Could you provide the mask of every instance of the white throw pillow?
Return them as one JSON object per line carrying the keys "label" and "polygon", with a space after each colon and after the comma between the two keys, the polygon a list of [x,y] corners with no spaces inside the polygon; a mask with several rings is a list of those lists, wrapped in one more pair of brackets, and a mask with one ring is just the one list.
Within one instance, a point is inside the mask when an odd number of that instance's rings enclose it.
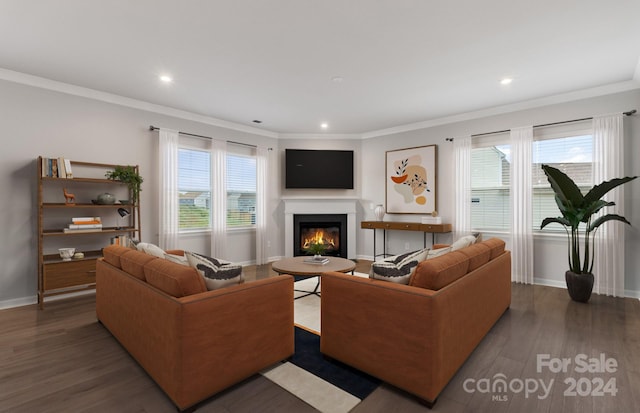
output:
{"label": "white throw pillow", "polygon": [[447,253],[452,251],[452,246],[441,248],[429,250],[426,259],[430,259],[444,255]]}
{"label": "white throw pillow", "polygon": [[473,235],[467,235],[460,238],[451,245],[452,250],[455,251],[460,249],[465,248],[475,243],[477,238]]}
{"label": "white throw pillow", "polygon": [[140,242],[135,246],[138,250],[153,256],[160,258],[164,258],[165,256],[165,251],[163,250],[159,247],[150,243]]}
{"label": "white throw pillow", "polygon": [[183,265],[187,266],[189,265],[187,257],[185,256],[178,255],[165,253],[164,258],[172,262]]}

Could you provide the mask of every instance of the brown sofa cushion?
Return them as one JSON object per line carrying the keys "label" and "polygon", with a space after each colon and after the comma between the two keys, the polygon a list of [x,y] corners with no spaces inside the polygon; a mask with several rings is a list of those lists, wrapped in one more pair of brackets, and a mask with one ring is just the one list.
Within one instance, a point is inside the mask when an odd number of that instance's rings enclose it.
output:
{"label": "brown sofa cushion", "polygon": [[438,290],[467,274],[469,264],[469,260],[467,256],[459,251],[454,251],[435,258],[426,260],[419,263],[408,285],[434,290]]}
{"label": "brown sofa cushion", "polygon": [[194,268],[178,264],[162,259],[154,259],[144,266],[144,272],[147,282],[162,291],[177,298],[208,291],[202,278]]}
{"label": "brown sofa cushion", "polygon": [[485,264],[490,260],[491,254],[491,249],[487,245],[481,244],[474,244],[462,249],[458,250],[469,258],[469,265],[468,272],[474,271],[476,269]]}
{"label": "brown sofa cushion", "polygon": [[505,243],[502,239],[498,238],[491,238],[481,243],[489,247],[491,251],[491,255],[490,259],[492,260],[503,253],[505,250]]}
{"label": "brown sofa cushion", "polygon": [[144,281],[145,279],[144,266],[149,262],[157,259],[157,257],[150,255],[140,251],[128,249],[130,250],[124,254],[120,258],[121,264],[124,271]]}
{"label": "brown sofa cushion", "polygon": [[125,253],[132,251],[133,249],[118,245],[111,245],[103,248],[103,256],[105,261],[110,264],[120,269],[121,269],[121,261],[120,257]]}

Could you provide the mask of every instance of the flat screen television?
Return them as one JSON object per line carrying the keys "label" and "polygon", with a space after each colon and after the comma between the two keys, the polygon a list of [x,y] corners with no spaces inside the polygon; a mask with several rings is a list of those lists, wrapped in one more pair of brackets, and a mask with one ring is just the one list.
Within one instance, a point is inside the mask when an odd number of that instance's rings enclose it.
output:
{"label": "flat screen television", "polygon": [[354,152],[349,150],[321,150],[285,149],[285,188],[290,189],[354,189],[354,162],[353,158]]}

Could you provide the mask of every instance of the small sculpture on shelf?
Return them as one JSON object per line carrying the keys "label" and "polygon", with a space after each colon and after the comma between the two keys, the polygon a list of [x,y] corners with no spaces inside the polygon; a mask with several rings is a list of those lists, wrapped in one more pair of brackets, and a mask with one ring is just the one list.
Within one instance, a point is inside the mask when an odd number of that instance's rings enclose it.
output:
{"label": "small sculpture on shelf", "polygon": [[63,188],[63,192],[65,199],[65,205],[74,205],[75,203],[75,195],[68,192],[66,188]]}

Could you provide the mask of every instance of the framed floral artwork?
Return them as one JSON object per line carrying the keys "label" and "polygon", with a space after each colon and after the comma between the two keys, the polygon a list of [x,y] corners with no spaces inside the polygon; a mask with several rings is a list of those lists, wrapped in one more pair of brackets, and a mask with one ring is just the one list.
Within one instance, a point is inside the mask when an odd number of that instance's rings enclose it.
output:
{"label": "framed floral artwork", "polygon": [[430,214],[436,211],[437,199],[436,177],[437,165],[437,145],[426,146],[386,151],[386,172],[385,176],[386,184],[386,213]]}

